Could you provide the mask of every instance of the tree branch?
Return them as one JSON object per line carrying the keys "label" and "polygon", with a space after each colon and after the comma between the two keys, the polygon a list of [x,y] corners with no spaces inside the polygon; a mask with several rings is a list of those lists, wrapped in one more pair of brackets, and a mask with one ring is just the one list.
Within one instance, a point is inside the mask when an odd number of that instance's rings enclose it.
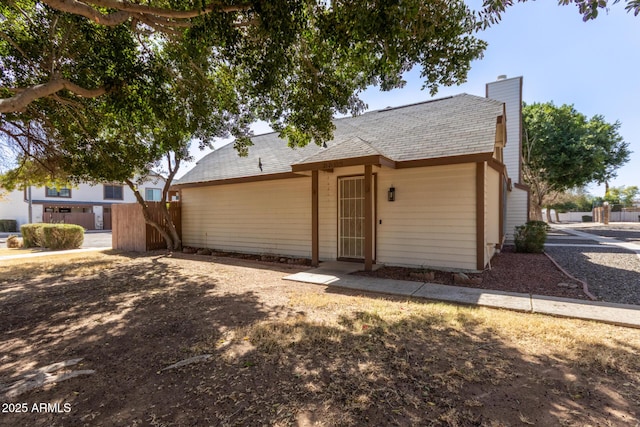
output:
{"label": "tree branch", "polygon": [[117,26],[127,21],[131,16],[130,12],[120,10],[106,14],[102,13],[90,6],[82,2],[74,0],[41,0],[46,4],[51,7],[60,11],[82,16],[83,16],[99,24],[109,26]]}
{"label": "tree branch", "polygon": [[[212,2],[202,8],[197,8],[184,11],[164,8],[154,7],[117,0],[88,0],[84,1],[74,0],[40,0],[44,3],[55,9],[65,12],[83,16],[101,25],[114,26],[124,23],[134,14],[144,16],[158,25],[168,25],[166,20],[155,20],[159,18],[186,20],[213,12],[229,13],[250,10],[252,5],[248,3],[236,5],[224,5],[218,2]],[[91,6],[113,9],[117,12],[103,13]],[[175,22],[169,25],[182,26],[189,26],[183,23]]]}
{"label": "tree branch", "polygon": [[86,98],[94,98],[107,93],[106,87],[101,87],[94,89],[87,89],[75,84],[68,80],[64,79],[54,79],[46,83],[26,88],[20,89],[19,93],[9,98],[0,99],[0,113],[8,113],[22,111],[29,104],[37,99],[51,95],[59,91],[66,89],[79,96]]}
{"label": "tree branch", "polygon": [[[236,5],[224,5],[219,2],[212,2],[202,8],[198,8],[182,11],[178,10],[154,7],[117,0],[85,0],[86,2],[96,6],[117,9],[117,10],[174,19],[188,19],[200,16],[214,11],[228,13],[250,10],[252,5],[247,3]],[[66,1],[64,0],[44,0],[45,2],[56,1]]]}

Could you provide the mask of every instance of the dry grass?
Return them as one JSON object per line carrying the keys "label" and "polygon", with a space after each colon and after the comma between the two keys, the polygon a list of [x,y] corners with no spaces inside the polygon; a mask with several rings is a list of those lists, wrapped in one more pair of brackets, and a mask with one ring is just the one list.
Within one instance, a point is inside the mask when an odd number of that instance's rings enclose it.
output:
{"label": "dry grass", "polygon": [[[81,417],[97,413],[94,425],[106,425],[110,416],[121,426],[154,423],[170,425],[339,425],[343,426],[384,425],[504,426],[513,425],[637,425],[640,403],[640,331],[592,322],[490,309],[364,294],[279,280],[287,273],[267,264],[205,258],[133,257],[90,252],[62,258],[42,258],[26,264],[16,262],[0,265],[0,312],[12,315],[13,329],[5,331],[10,340],[0,343],[0,350],[29,359],[29,352],[15,343],[31,328],[28,307],[10,305],[10,294],[20,287],[19,300],[29,304],[30,283],[68,284],[62,294],[72,305],[59,303],[54,291],[33,301],[41,311],[54,304],[53,315],[39,312],[39,354],[67,354],[67,348],[80,348],[82,352],[66,356],[84,356],[98,373],[77,390],[78,385],[59,385],[36,398],[68,400],[76,406],[66,424],[80,424]],[[212,360],[160,374],[159,368],[202,353],[213,355]],[[47,332],[49,318],[77,332],[65,340]],[[153,407],[143,418],[135,410]],[[57,348],[41,337],[56,337]],[[89,327],[85,319],[102,319]],[[128,402],[124,407],[113,404],[121,399]],[[38,284],[38,293],[47,289]]]}
{"label": "dry grass", "polygon": [[40,248],[9,248],[3,247],[5,248],[0,248],[0,256],[4,256],[21,255],[39,252],[40,252],[44,251]]}
{"label": "dry grass", "polygon": [[[128,258],[109,250],[96,252],[82,252],[67,254],[51,255],[40,257],[11,259],[2,261],[0,268],[0,276],[7,281],[50,278],[61,279],[65,277],[82,277],[92,275],[126,261]],[[9,251],[20,253],[31,253],[42,252],[42,249],[12,249]],[[4,282],[0,278],[0,283]]]}
{"label": "dry grass", "polygon": [[[305,312],[303,325],[321,323],[324,327],[366,336],[374,331],[384,334],[393,334],[396,338],[405,334],[421,334],[427,340],[441,340],[440,332],[445,329],[469,338],[480,346],[488,343],[481,338],[488,333],[492,340],[499,338],[502,343],[517,348],[520,353],[536,358],[547,357],[559,357],[576,365],[598,370],[616,370],[630,374],[640,373],[640,361],[637,353],[617,350],[640,349],[640,331],[592,322],[557,318],[538,314],[529,314],[479,307],[460,306],[444,303],[426,303],[418,300],[401,301],[355,296],[338,297],[332,294],[294,293],[290,294],[292,307]],[[263,324],[252,325],[244,334],[252,336],[252,343],[267,348],[276,347],[276,343],[286,344],[295,341],[300,335],[299,319],[286,323],[267,326]]]}

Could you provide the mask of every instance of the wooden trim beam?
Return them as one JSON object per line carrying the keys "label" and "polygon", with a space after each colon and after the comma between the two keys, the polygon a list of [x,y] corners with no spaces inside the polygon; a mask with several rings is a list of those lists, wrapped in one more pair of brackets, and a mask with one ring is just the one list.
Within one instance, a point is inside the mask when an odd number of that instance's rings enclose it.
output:
{"label": "wooden trim beam", "polygon": [[317,267],[319,264],[319,170],[312,170],[312,192],[311,190],[312,197],[312,240],[312,266]]}
{"label": "wooden trim beam", "polygon": [[485,169],[485,162],[477,162],[476,165],[476,259],[477,257],[476,266],[477,270],[481,271],[484,270],[485,264],[485,254],[486,250],[485,245]]}
{"label": "wooden trim beam", "polygon": [[392,168],[395,168],[396,162],[381,155],[369,155],[371,156],[366,156],[325,161],[312,162],[300,164],[295,164],[291,166],[293,172],[300,172],[312,170],[328,170],[341,167],[368,165],[384,166]]}
{"label": "wooden trim beam", "polygon": [[373,263],[373,230],[374,226],[373,221],[373,204],[372,181],[372,165],[365,165],[365,169],[364,188],[365,192],[364,197],[364,235],[365,267],[365,271],[372,271]]}
{"label": "wooden trim beam", "polygon": [[505,234],[504,229],[505,214],[504,216],[506,189],[506,181],[507,179],[506,174],[502,173],[501,172],[499,182],[499,244],[501,248],[504,241]]}
{"label": "wooden trim beam", "polygon": [[488,166],[495,170],[499,173],[501,174],[505,174],[506,168],[504,164],[500,162],[496,159],[492,157],[488,162]]}
{"label": "wooden trim beam", "polygon": [[483,153],[466,155],[452,156],[434,158],[396,162],[396,169],[406,168],[423,167],[431,166],[448,165],[466,163],[472,163],[488,161],[493,157],[493,151],[488,153]]}

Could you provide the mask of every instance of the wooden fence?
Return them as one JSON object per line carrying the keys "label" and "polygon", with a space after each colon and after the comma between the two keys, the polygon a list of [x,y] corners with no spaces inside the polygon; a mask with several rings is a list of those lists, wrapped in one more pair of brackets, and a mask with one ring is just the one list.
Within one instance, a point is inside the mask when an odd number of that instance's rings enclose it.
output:
{"label": "wooden fence", "polygon": [[[141,207],[139,203],[133,203],[129,204],[116,204],[112,205],[112,248],[117,249],[130,251],[145,252],[150,250],[163,249],[167,248],[166,242],[158,230],[151,226],[145,223]],[[181,236],[181,209],[180,202],[169,202],[169,213],[176,228],[179,236]],[[148,202],[151,219],[163,225],[164,221],[160,207],[160,202]]]}
{"label": "wooden fence", "polygon": [[83,227],[88,230],[95,230],[95,213],[88,213],[76,212],[66,213],[44,212],[43,215],[43,223],[55,223],[74,224],[79,225]]}

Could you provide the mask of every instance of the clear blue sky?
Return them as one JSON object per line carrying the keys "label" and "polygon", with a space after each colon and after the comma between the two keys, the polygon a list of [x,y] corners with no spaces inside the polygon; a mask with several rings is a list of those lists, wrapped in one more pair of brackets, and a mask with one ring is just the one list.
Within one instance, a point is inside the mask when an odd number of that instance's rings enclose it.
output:
{"label": "clear blue sky", "polygon": [[[612,5],[608,13],[603,13],[594,21],[584,22],[575,5],[559,6],[553,1],[531,2],[517,4],[507,10],[501,22],[479,34],[488,44],[484,57],[472,63],[467,83],[457,86],[440,88],[435,98],[461,93],[485,96],[485,83],[495,80],[498,75],[505,74],[509,77],[524,76],[523,97],[527,103],[552,101],[557,104],[573,104],[577,110],[589,116],[601,113],[609,123],[618,120],[622,123],[620,132],[633,151],[630,161],[618,171],[618,177],[609,184],[615,186],[640,184],[640,18],[625,12],[623,3]],[[361,96],[372,110],[427,100],[431,98],[427,90],[422,92],[418,69],[405,75],[408,84],[402,89],[384,92],[372,87]],[[593,195],[603,195],[604,188],[593,185],[588,188]],[[270,131],[263,123],[253,127],[256,134]],[[192,153],[199,159],[208,153],[196,150]],[[479,7],[480,2],[472,1],[470,7]],[[216,148],[227,141],[220,141],[215,144]]]}

